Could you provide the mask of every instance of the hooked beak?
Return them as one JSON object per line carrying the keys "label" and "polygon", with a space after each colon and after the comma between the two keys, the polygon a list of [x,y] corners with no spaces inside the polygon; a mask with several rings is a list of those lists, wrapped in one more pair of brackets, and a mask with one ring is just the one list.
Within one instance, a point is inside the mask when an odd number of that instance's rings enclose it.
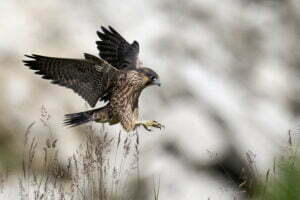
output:
{"label": "hooked beak", "polygon": [[156,85],[160,87],[161,85],[160,81],[161,80],[157,79],[153,81],[151,85]]}

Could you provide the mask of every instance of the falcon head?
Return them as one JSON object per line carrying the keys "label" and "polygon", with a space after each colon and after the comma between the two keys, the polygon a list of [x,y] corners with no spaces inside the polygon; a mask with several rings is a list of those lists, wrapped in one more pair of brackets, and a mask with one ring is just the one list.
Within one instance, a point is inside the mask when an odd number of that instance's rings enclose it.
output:
{"label": "falcon head", "polygon": [[143,80],[145,87],[149,86],[154,85],[160,86],[161,85],[159,77],[157,73],[151,69],[150,68],[142,67],[144,68],[139,68],[138,71],[142,74],[143,78]]}

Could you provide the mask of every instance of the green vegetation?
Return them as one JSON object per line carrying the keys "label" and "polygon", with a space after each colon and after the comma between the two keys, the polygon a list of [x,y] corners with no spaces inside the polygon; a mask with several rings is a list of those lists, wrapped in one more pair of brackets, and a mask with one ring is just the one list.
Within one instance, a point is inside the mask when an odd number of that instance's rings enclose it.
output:
{"label": "green vegetation", "polygon": [[282,153],[283,154],[274,160],[273,168],[268,170],[266,174],[264,183],[259,186],[256,190],[257,194],[255,199],[274,200],[295,200],[300,199],[300,168],[299,147],[300,143],[299,142],[299,133],[293,133],[289,130],[289,136],[288,145]]}

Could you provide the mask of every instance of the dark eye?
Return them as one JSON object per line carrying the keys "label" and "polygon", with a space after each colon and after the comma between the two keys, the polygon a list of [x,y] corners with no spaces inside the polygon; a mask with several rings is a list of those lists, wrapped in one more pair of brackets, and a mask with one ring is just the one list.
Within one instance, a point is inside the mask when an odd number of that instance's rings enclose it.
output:
{"label": "dark eye", "polygon": [[152,76],[150,77],[152,81],[157,79],[156,78],[155,76],[154,76]]}

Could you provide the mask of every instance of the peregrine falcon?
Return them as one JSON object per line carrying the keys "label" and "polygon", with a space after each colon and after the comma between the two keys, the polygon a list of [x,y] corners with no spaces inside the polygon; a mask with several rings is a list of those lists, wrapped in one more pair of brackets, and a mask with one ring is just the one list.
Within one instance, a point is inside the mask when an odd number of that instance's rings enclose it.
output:
{"label": "peregrine falcon", "polygon": [[60,85],[69,88],[86,100],[91,107],[94,107],[98,101],[102,101],[107,104],[102,107],[82,112],[74,113],[65,115],[65,119],[64,124],[72,127],[93,121],[101,123],[108,123],[111,125],[120,123],[124,129],[128,132],[135,130],[139,126],[143,126],[146,130],[150,131],[151,127],[162,128],[163,125],[154,120],[146,121],[139,121],[138,118],[139,113],[138,108],[139,97],[143,89],[149,86],[154,85],[160,86],[160,82],[158,74],[150,68],[144,67],[138,58],[139,50],[139,43],[135,40],[130,45],[115,29],[110,26],[106,28],[102,26],[100,31],[96,32],[101,41],[96,41],[97,47],[99,51],[99,57],[85,53],[83,59],[61,58],[43,56],[34,54],[30,55],[24,55],[30,59],[22,61],[31,69],[36,71],[35,73],[41,75],[43,79],[50,79],[51,83]]}

